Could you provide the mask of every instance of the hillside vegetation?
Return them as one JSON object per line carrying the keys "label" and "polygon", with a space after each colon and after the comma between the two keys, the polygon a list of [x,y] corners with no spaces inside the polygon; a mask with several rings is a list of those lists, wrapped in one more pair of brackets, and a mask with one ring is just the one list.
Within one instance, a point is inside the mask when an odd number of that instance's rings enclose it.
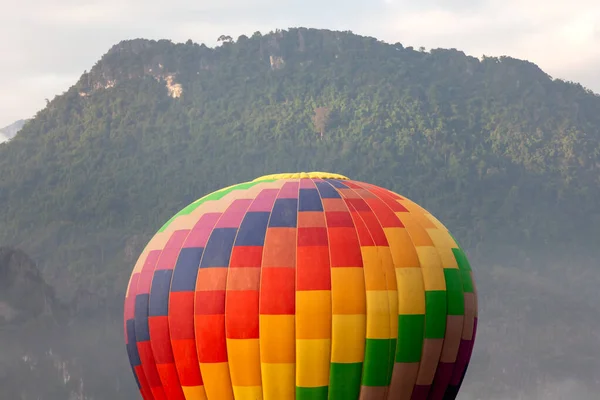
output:
{"label": "hillside vegetation", "polygon": [[[298,28],[237,38],[222,37],[222,44],[214,49],[188,41],[184,44],[138,39],[117,43],[66,92],[50,101],[9,143],[0,144],[0,243],[24,249],[37,261],[60,301],[77,303],[76,320],[101,316],[106,320],[119,321],[126,281],[141,248],[162,223],[191,201],[221,187],[275,172],[325,170],[384,186],[409,197],[431,211],[447,225],[474,260],[474,270],[486,268],[490,297],[482,299],[483,332],[487,305],[500,313],[488,323],[510,326],[510,315],[498,305],[505,284],[516,290],[515,311],[540,291],[558,296],[556,280],[541,288],[536,277],[542,270],[552,271],[559,280],[567,265],[575,271],[566,285],[583,293],[591,286],[589,265],[596,263],[600,233],[600,97],[576,84],[553,79],[534,64],[508,57],[473,58],[455,49],[416,50],[345,32]],[[98,398],[131,392],[134,383],[112,371],[119,384]],[[128,375],[124,350],[115,370]],[[600,371],[599,361],[576,368]],[[530,343],[514,341],[514,355]],[[567,376],[560,368],[539,376]],[[579,309],[593,298],[576,298]],[[500,262],[504,267],[492,271],[491,266]],[[484,348],[479,354],[501,352]],[[477,379],[488,379],[481,368]]]}

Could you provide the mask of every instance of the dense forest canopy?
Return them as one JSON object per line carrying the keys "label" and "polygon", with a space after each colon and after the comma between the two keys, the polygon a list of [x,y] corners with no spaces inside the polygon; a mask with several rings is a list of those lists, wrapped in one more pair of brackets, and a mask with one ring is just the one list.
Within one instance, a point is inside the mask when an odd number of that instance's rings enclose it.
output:
{"label": "dense forest canopy", "polygon": [[[231,39],[224,34],[219,47],[137,39],[116,44],[66,92],[50,101],[11,141],[0,145],[0,244],[19,246],[36,260],[61,302],[72,303],[72,318],[90,330],[90,320],[100,315],[107,321],[102,328],[113,335],[103,343],[119,343],[121,309],[125,286],[135,259],[150,236],[181,207],[214,190],[272,172],[326,170],[386,187],[417,201],[444,222],[474,260],[474,269],[489,282],[490,309],[498,308],[497,323],[509,324],[496,301],[503,296],[494,285],[526,284],[524,276],[534,282],[524,290],[558,293],[554,286],[541,286],[536,278],[540,264],[559,274],[568,263],[596,263],[600,233],[600,97],[580,85],[553,79],[532,63],[507,57],[474,58],[454,49],[419,50],[345,32],[297,28]],[[96,398],[130,398],[133,388],[124,354],[117,347],[107,365],[96,366],[88,359],[87,382]],[[589,269],[572,266],[580,272],[565,284],[585,293]],[[600,370],[598,361],[584,368]],[[546,374],[566,374],[559,368]],[[497,389],[502,378],[493,377]],[[93,379],[102,375],[105,385]],[[525,339],[514,346],[530,345]]]}

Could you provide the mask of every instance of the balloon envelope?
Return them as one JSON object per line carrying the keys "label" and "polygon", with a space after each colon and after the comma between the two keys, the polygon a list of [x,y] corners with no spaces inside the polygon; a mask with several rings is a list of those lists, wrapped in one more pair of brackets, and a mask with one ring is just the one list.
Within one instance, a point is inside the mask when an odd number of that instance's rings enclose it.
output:
{"label": "balloon envelope", "polygon": [[439,221],[419,205],[387,189],[334,174],[320,172],[271,175],[220,190],[194,202],[174,216],[152,238],[137,261],[130,279],[125,302],[125,332],[128,355],[143,399],[273,400],[302,399],[448,400],[456,397],[472,353],[477,323],[477,296],[470,266],[463,250]]}

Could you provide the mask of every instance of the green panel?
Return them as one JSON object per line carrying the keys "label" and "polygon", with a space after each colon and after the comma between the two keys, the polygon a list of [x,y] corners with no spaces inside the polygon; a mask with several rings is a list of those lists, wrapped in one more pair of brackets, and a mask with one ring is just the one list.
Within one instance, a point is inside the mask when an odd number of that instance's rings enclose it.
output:
{"label": "green panel", "polygon": [[453,248],[452,251],[459,267],[459,269],[464,270],[466,270],[470,271],[471,267],[465,253],[460,249]]}
{"label": "green panel", "polygon": [[465,310],[464,303],[464,297],[463,286],[461,276],[461,271],[458,269],[444,269],[446,283],[447,303],[447,315],[464,315]]}
{"label": "green panel", "polygon": [[199,207],[201,205],[207,201],[215,200],[219,200],[225,196],[229,193],[235,190],[243,190],[248,189],[258,184],[273,181],[271,180],[266,180],[262,181],[252,182],[247,182],[243,183],[227,188],[218,190],[195,201],[184,208],[175,215],[160,228],[158,232],[163,232],[171,223],[174,220],[180,216],[189,214]]}
{"label": "green panel", "polygon": [[426,309],[425,318],[425,339],[440,339],[445,337],[447,310],[446,291],[426,291],[425,294]]}
{"label": "green panel", "polygon": [[386,386],[390,384],[393,365],[394,363],[394,351],[396,339],[371,339],[367,338],[366,340],[364,365],[363,369],[362,384],[365,386]]}
{"label": "green panel", "polygon": [[329,400],[358,400],[360,393],[362,369],[363,369],[363,363],[359,362],[360,363],[331,363],[330,373]]}
{"label": "green panel", "polygon": [[425,315],[419,314],[413,315],[398,315],[398,345],[396,349],[396,354],[395,361],[401,363],[407,363],[418,362],[421,360],[424,336],[425,322]]}
{"label": "green panel", "polygon": [[323,386],[321,387],[296,387],[296,400],[328,400],[328,386]]}
{"label": "green panel", "polygon": [[471,274],[471,271],[463,270],[461,270],[461,278],[463,287],[463,291],[466,293],[474,293],[474,287]]}

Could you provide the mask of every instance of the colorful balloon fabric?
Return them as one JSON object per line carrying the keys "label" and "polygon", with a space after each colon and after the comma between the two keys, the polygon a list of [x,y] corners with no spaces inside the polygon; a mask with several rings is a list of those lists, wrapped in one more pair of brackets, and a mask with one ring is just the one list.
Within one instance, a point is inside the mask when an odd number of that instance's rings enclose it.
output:
{"label": "colorful balloon fabric", "polygon": [[125,331],[128,354],[143,399],[196,400],[305,400],[455,400],[471,357],[477,325],[477,296],[470,265],[462,249],[439,221],[420,206],[387,189],[334,174],[320,172],[272,175],[222,189],[194,202],[170,219],[149,242],[134,268],[125,299]]}

